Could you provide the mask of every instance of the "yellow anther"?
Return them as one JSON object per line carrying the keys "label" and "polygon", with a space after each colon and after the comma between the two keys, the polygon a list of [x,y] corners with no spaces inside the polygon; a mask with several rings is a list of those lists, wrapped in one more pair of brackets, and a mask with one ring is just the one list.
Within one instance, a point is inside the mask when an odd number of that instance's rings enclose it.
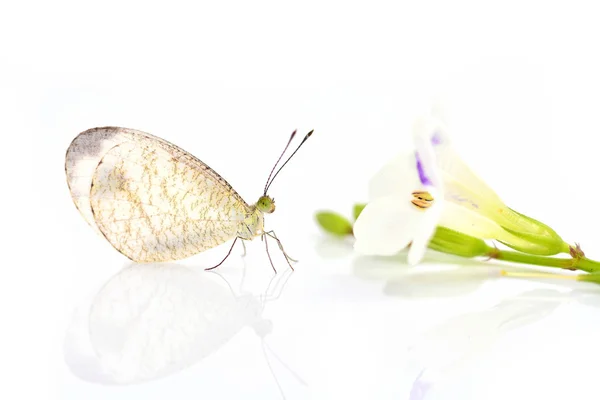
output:
{"label": "yellow anther", "polygon": [[413,197],[411,201],[412,204],[421,209],[425,209],[430,207],[433,203],[434,199],[432,195],[429,192],[425,191],[416,191],[412,193]]}

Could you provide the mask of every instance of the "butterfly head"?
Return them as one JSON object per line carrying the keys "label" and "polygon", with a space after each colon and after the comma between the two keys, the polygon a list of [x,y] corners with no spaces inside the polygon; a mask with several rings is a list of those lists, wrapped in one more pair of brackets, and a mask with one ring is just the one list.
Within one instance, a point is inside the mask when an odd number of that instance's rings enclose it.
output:
{"label": "butterfly head", "polygon": [[276,207],[275,208],[275,203],[274,199],[269,196],[265,195],[263,195],[258,200],[256,205],[259,210],[264,213],[268,213],[269,214],[274,212]]}

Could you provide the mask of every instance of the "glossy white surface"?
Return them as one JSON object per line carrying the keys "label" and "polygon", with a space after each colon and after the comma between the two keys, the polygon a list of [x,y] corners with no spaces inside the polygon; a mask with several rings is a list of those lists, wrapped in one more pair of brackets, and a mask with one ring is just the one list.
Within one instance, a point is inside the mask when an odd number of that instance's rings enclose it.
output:
{"label": "glossy white surface", "polygon": [[[423,2],[359,5],[302,2],[288,7],[279,2],[164,4],[107,1],[95,8],[73,1],[2,4],[0,12],[0,105],[2,124],[2,275],[0,279],[0,370],[2,399],[130,400],[139,399],[372,399],[597,399],[600,319],[600,287],[558,280],[500,278],[501,265],[485,261],[467,262],[430,253],[422,266],[407,268],[404,254],[392,259],[356,258],[349,243],[326,238],[313,223],[314,211],[327,207],[349,215],[354,202],[365,200],[368,178],[410,141],[409,126],[426,99],[439,94],[447,100],[452,137],[462,157],[515,209],[547,223],[570,242],[579,241],[589,257],[599,259],[597,193],[600,93],[597,13],[592,5],[552,5],[521,1],[492,7],[479,2]],[[202,272],[225,256],[227,244],[174,265],[133,266],[84,223],[71,201],[64,177],[64,153],[71,140],[82,130],[106,124],[136,128],[164,138],[193,153],[221,174],[249,203],[257,200],[271,168],[292,129],[316,132],[271,187],[278,209],[265,223],[276,231],[291,255],[301,259],[292,275],[277,250],[271,250],[280,273],[274,278],[261,241],[251,244],[244,260],[238,247],[216,274]]]}
{"label": "glossy white surface", "polygon": [[[429,264],[410,271],[397,260],[349,259],[347,246],[318,239],[308,240],[324,253],[339,253],[326,261],[307,246],[303,250],[304,258],[294,274],[284,271],[272,280],[262,253],[247,256],[244,287],[237,284],[243,277],[243,263],[236,254],[220,276],[181,265],[136,265],[125,268],[102,282],[100,289],[78,306],[65,332],[62,381],[64,398],[141,398],[158,399],[168,395],[183,399],[203,397],[234,398],[348,398],[465,399],[488,399],[571,396],[591,399],[595,371],[576,367],[597,356],[593,344],[599,324],[600,288],[588,285],[556,285],[499,278],[499,267],[472,265],[432,272]],[[262,290],[274,299],[262,303]]]}

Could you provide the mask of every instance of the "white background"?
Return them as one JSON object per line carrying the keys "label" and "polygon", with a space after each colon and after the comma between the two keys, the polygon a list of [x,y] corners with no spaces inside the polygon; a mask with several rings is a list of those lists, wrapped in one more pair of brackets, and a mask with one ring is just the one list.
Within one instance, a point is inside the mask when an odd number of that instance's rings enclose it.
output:
{"label": "white background", "polygon": [[[580,242],[589,257],[598,258],[597,156],[600,77],[598,13],[593,2],[297,2],[130,2],[25,1],[0,4],[0,116],[2,123],[2,251],[0,356],[1,398],[116,399],[281,398],[275,376],[287,398],[502,399],[559,398],[596,399],[600,288],[555,280],[518,280],[500,277],[495,264],[464,263],[430,254],[425,264],[410,270],[402,256],[390,260],[354,258],[350,243],[326,238],[314,223],[314,211],[327,207],[350,215],[353,202],[365,200],[368,178],[387,160],[409,143],[411,119],[434,97],[445,100],[455,145],[464,158],[513,208],[549,224],[567,240]],[[242,261],[239,248],[219,271],[238,297],[234,297],[220,277],[202,272],[226,253],[227,245],[170,266],[134,267],[85,224],[72,203],[64,177],[64,151],[80,131],[107,124],[135,128],[160,136],[191,152],[220,173],[249,203],[258,199],[268,173],[292,130],[316,132],[272,186],[278,212],[266,219],[292,255],[301,259],[293,275],[277,275],[285,289],[257,315],[256,303],[273,275],[260,242],[253,243]],[[262,318],[271,321],[272,331],[264,341],[298,378],[271,354],[263,357],[261,341],[249,326]],[[282,273],[288,268],[280,256],[275,263]],[[209,316],[220,323],[199,323]]]}

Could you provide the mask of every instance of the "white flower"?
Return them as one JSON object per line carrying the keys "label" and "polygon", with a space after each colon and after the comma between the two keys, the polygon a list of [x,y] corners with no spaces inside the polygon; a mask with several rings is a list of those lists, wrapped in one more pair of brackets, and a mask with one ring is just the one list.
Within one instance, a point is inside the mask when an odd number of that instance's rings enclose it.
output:
{"label": "white flower", "polygon": [[503,228],[523,232],[523,221],[515,221],[514,214],[488,186],[471,171],[452,148],[443,122],[433,114],[416,119],[413,128],[415,150],[398,156],[380,170],[372,179],[369,185],[369,202],[355,223],[354,230],[356,241],[354,247],[357,252],[370,255],[393,255],[410,245],[408,261],[412,266],[421,260],[438,225],[476,237],[510,243],[520,243],[525,241]]}

